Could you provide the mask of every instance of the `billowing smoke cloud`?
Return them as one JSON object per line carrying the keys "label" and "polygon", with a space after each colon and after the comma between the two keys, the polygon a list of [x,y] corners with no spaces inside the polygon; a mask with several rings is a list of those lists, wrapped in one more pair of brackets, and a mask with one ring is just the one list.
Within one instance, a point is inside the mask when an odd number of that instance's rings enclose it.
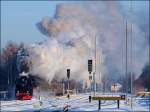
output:
{"label": "billowing smoke cloud", "polygon": [[[66,69],[69,68],[71,69],[71,77],[78,80],[88,80],[87,61],[89,59],[94,59],[95,46],[94,44],[96,35],[97,57],[96,61],[97,65],[97,79],[99,79],[99,74],[106,75],[113,79],[117,79],[116,76],[124,75],[125,71],[125,18],[122,13],[120,13],[118,5],[120,5],[115,2],[95,2],[97,3],[82,5],[83,4],[65,5],[65,4],[57,6],[56,13],[54,17],[50,19],[46,17],[39,23],[37,25],[40,31],[45,35],[49,37],[46,41],[30,46],[29,51],[30,58],[32,65],[30,70],[31,74],[36,75],[46,80],[50,83],[53,78],[57,76],[61,79],[61,78],[66,77]],[[144,33],[139,26],[133,22],[133,34],[133,72],[138,75],[140,74],[143,67],[148,60],[148,43],[147,45]],[[130,26],[128,26],[128,33],[130,30]],[[128,56],[130,58],[130,50]],[[130,34],[129,32],[128,37],[130,38]],[[130,44],[130,39],[128,43]],[[127,47],[130,48],[130,46]]]}

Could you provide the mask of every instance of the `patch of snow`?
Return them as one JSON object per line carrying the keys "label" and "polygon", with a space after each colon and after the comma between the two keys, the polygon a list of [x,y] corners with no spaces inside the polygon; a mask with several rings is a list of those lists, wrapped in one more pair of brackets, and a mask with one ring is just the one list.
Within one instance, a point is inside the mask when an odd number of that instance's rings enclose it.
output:
{"label": "patch of snow", "polygon": [[[88,98],[89,94],[78,94],[76,95],[71,95],[70,99],[69,100],[66,96],[56,97],[52,97],[52,96],[48,98],[46,96],[46,99],[43,98],[43,99],[32,98],[32,100],[20,101],[21,100],[5,101],[1,101],[1,110],[2,112],[15,111],[24,111],[31,112],[40,110],[43,111],[55,111],[60,110],[58,111],[63,111],[64,107],[67,106],[70,112],[71,111],[97,111],[98,109],[98,101],[92,101],[90,104]],[[148,111],[149,109],[149,101],[147,98],[133,97],[133,106],[131,109],[131,101],[129,100],[128,102],[124,101],[120,101],[120,107],[118,110],[117,106],[117,102],[115,101],[102,101],[101,107],[101,111],[138,111]],[[129,98],[130,100],[130,97]]]}

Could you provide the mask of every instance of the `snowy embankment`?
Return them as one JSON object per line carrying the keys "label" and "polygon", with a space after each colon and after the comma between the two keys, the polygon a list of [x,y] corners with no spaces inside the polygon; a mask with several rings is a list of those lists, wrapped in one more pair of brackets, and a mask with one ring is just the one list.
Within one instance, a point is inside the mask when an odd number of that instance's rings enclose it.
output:
{"label": "snowy embankment", "polygon": [[[87,94],[79,94],[77,95],[71,95],[70,99],[66,98],[66,96],[58,97],[52,97],[46,98],[42,97],[41,100],[34,98],[32,100],[24,101],[15,100],[11,101],[1,101],[1,111],[3,112],[16,111],[20,112],[19,111],[33,112],[38,111],[44,112],[42,111],[55,111],[60,110],[58,111],[63,111],[64,107],[67,106],[70,111],[97,111],[98,109],[98,101],[92,101],[90,104],[88,98],[89,95]],[[149,99],[147,98],[133,97],[132,102],[133,100],[132,108],[131,110],[131,106],[130,99],[128,102],[124,101],[120,101],[120,109],[117,108],[117,102],[115,101],[102,101],[101,110],[102,111],[141,111],[149,111]],[[103,96],[107,96],[106,94]]]}

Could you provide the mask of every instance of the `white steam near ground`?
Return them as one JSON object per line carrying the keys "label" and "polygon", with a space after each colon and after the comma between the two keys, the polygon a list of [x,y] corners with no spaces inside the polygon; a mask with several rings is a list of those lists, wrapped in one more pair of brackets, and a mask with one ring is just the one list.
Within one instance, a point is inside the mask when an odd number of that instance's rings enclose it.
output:
{"label": "white steam near ground", "polygon": [[[56,15],[52,18],[44,17],[42,21],[37,24],[37,26],[41,33],[42,33],[48,37],[45,41],[29,46],[29,58],[31,62],[30,69],[30,73],[41,78],[45,80],[50,84],[54,77],[58,76],[59,79],[66,78],[66,69],[69,68],[71,69],[71,78],[77,80],[83,80],[88,81],[89,74],[87,68],[87,62],[89,58],[94,60],[95,44],[95,35],[96,37],[96,48],[97,52],[96,56],[97,58],[96,63],[97,67],[96,76],[97,81],[100,82],[100,73],[102,76],[108,76],[114,80],[121,76],[125,75],[125,22],[126,18],[123,13],[120,9],[120,5],[116,2],[94,2],[96,3],[78,4],[61,4],[56,7]],[[138,24],[134,22],[134,18],[132,18],[133,44],[133,61],[132,70],[137,77],[142,73],[142,69],[148,61],[148,44],[145,32],[149,30],[142,30]],[[129,44],[128,49],[130,49],[130,30],[131,21],[129,19],[128,26],[128,32]],[[129,63],[129,70],[131,70],[130,61],[130,50],[128,55]]]}

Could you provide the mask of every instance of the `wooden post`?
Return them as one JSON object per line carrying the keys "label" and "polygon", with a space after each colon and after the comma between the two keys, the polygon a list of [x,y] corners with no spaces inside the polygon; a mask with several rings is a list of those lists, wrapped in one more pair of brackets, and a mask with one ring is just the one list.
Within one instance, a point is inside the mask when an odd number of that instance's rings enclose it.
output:
{"label": "wooden post", "polygon": [[99,111],[101,108],[101,100],[99,100]]}
{"label": "wooden post", "polygon": [[118,110],[119,108],[119,100],[117,100]]}

